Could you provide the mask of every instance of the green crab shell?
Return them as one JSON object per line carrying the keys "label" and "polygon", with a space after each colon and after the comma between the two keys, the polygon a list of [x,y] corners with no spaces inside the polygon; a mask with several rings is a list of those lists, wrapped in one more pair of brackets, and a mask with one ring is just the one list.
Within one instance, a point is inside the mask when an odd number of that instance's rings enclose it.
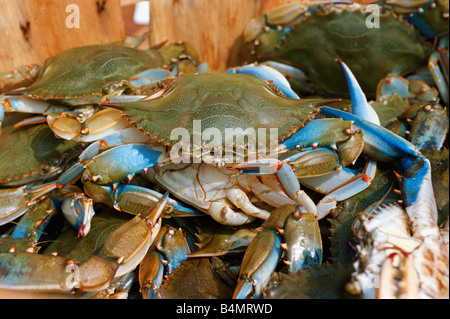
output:
{"label": "green crab shell", "polygon": [[302,100],[289,98],[279,95],[264,81],[252,75],[242,74],[216,73],[187,76],[176,80],[165,93],[158,98],[118,104],[109,106],[120,108],[133,124],[148,134],[169,146],[173,146],[178,140],[171,140],[171,133],[173,129],[184,128],[189,132],[191,140],[195,142],[194,131],[194,120],[201,120],[201,130],[212,129],[219,130],[223,138],[221,145],[225,145],[226,129],[254,129],[260,139],[258,128],[265,128],[266,146],[275,146],[270,144],[271,127],[277,129],[278,138],[277,143],[295,132],[314,116],[317,105],[324,100]]}
{"label": "green crab shell", "polygon": [[127,47],[120,45],[92,45],[73,48],[47,59],[35,83],[21,92],[25,95],[32,98],[59,99],[77,99],[95,96],[101,96],[101,89],[106,83],[114,81],[126,80],[135,74],[147,69],[161,67],[165,64],[163,58],[155,49],[145,51]]}
{"label": "green crab shell", "polygon": [[342,5],[338,6],[329,5],[319,7],[304,18],[297,19],[288,25],[292,30],[287,32],[282,28],[269,29],[265,27],[254,40],[253,49],[259,60],[273,60],[294,66],[303,70],[314,83],[316,91],[329,94],[347,95],[348,90],[344,76],[335,60],[338,57],[348,65],[358,80],[364,92],[370,96],[374,96],[379,81],[389,73],[393,73],[398,75],[427,65],[427,59],[430,53],[430,47],[414,28],[402,20],[393,12],[380,8],[379,28],[368,28],[366,25],[370,12],[364,12],[365,7]]}
{"label": "green crab shell", "polygon": [[50,129],[47,124],[34,125],[30,125],[18,128],[14,128],[13,124],[27,117],[29,115],[19,114],[11,114],[6,119],[2,130],[2,134],[0,140],[0,184],[7,184],[11,186],[25,184],[33,181],[42,180],[52,175],[60,173],[64,166],[79,155],[81,148],[76,142],[56,138],[54,134]]}

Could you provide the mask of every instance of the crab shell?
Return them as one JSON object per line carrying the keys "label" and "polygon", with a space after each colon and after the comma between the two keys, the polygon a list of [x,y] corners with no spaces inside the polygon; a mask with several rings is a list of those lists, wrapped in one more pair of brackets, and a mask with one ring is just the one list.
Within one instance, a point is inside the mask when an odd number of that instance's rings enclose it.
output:
{"label": "crab shell", "polygon": [[416,30],[402,20],[393,12],[380,7],[379,22],[379,28],[369,27],[366,22],[371,19],[369,11],[365,12],[366,6],[354,5],[327,5],[310,8],[292,5],[292,9],[283,14],[283,7],[275,9],[259,20],[253,20],[247,27],[244,37],[259,61],[270,60],[283,63],[303,70],[312,82],[312,90],[322,93],[345,96],[347,92],[347,86],[343,75],[335,61],[336,56],[345,61],[354,74],[365,93],[369,96],[374,96],[379,81],[389,73],[402,74],[427,65],[427,59],[430,53],[429,46]]}
{"label": "crab shell", "polygon": [[164,65],[164,60],[160,53],[156,49],[152,49],[145,51],[127,47],[120,45],[93,45],[89,46],[76,47],[49,58],[45,62],[36,82],[24,90],[17,91],[17,94],[21,94],[31,98],[40,99],[56,99],[60,100],[77,99],[82,101],[74,101],[69,104],[86,104],[87,97],[93,97],[92,101],[87,102],[101,102],[101,88],[108,82],[123,80],[127,79],[133,75],[147,69],[160,67]]}
{"label": "crab shell", "polygon": [[201,121],[201,128],[204,132],[209,129],[218,130],[224,138],[219,142],[219,146],[226,146],[233,142],[228,140],[227,129],[241,130],[253,129],[257,131],[259,140],[259,129],[264,129],[266,146],[270,147],[270,128],[278,128],[278,137],[276,143],[290,136],[312,119],[316,112],[316,106],[324,102],[324,100],[303,100],[288,98],[279,94],[266,82],[252,75],[242,74],[199,74],[180,78],[175,80],[166,91],[157,98],[133,102],[107,105],[121,109],[130,122],[145,133],[171,147],[178,141],[178,137],[171,136],[172,129],[183,128],[189,132],[191,141],[196,141],[195,120]]}

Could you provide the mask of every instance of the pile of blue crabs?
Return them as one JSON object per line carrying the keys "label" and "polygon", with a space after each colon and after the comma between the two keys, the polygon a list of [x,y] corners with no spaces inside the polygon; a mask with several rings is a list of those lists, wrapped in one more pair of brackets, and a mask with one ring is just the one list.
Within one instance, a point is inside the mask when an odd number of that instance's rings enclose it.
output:
{"label": "pile of blue crabs", "polygon": [[[366,5],[343,1],[295,2],[277,8],[248,23],[242,37],[253,60],[222,73],[210,71],[193,47],[184,42],[167,42],[143,51],[138,48],[143,38],[128,38],[118,43],[73,48],[35,64],[0,73],[0,291],[35,292],[82,298],[200,299],[205,298],[449,298],[449,159],[448,142],[449,0],[388,0]],[[256,146],[252,133],[259,133]]]}

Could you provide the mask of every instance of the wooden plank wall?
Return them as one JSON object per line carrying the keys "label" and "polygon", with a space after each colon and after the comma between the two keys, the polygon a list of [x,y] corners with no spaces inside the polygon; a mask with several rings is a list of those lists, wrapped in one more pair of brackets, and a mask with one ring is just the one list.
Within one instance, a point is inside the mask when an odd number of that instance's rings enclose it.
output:
{"label": "wooden plank wall", "polygon": [[[119,40],[124,37],[124,30],[120,0],[0,0],[0,71],[8,71],[19,65],[41,62],[48,57],[75,46],[108,43]],[[74,11],[66,10],[71,3],[79,7],[79,28],[69,28],[66,23],[69,18],[69,27],[74,21],[73,16],[69,17]]]}

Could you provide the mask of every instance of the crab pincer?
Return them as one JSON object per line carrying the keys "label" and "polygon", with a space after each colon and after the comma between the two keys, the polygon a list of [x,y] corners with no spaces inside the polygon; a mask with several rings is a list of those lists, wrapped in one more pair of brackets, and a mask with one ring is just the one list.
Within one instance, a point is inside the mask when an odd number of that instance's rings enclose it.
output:
{"label": "crab pincer", "polygon": [[51,255],[44,255],[25,252],[21,253],[0,253],[0,288],[36,291],[70,291],[77,289],[84,291],[97,291],[107,288],[110,282],[114,277],[118,277],[133,271],[141,262],[158,233],[161,226],[161,214],[168,198],[168,192],[152,208],[142,214],[135,217],[121,226],[112,233],[98,254],[92,256],[85,261],[79,264],[65,258]]}
{"label": "crab pincer", "polygon": [[319,227],[314,215],[298,205],[283,205],[273,211],[271,215],[262,225],[260,230],[248,247],[244,255],[239,276],[238,281],[233,297],[237,299],[244,299],[249,297],[258,298],[262,295],[262,291],[266,287],[270,280],[272,272],[276,270],[283,248],[287,253],[287,259],[285,262],[289,268],[289,272],[295,273],[299,270],[322,263],[322,242]]}

